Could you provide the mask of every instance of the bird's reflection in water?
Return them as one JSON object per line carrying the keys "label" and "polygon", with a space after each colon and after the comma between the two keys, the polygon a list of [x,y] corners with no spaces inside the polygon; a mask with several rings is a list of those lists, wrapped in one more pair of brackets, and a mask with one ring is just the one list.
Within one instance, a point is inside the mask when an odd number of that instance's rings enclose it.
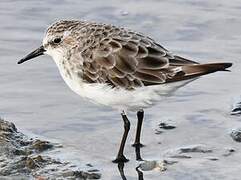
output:
{"label": "bird's reflection in water", "polygon": [[118,163],[118,169],[120,173],[122,180],[127,180],[125,175],[124,172],[124,164],[125,163],[122,162]]}
{"label": "bird's reflection in water", "polygon": [[136,146],[135,148],[136,160],[139,161],[143,161],[142,157],[141,156],[140,149],[141,147],[140,146]]}
{"label": "bird's reflection in water", "polygon": [[[127,180],[127,179],[124,173],[124,163],[118,163],[118,169],[120,173],[122,180]],[[138,180],[144,180],[143,176],[143,172],[139,169],[139,165],[138,167],[137,165],[136,170],[138,174]]]}
{"label": "bird's reflection in water", "polygon": [[[144,171],[150,171],[155,169],[160,171],[164,171],[166,170],[166,166],[165,165],[167,162],[150,161],[143,160],[141,157],[140,148],[141,147],[135,147],[136,156],[136,160],[141,161],[143,161],[143,162],[138,165],[135,169],[137,173],[138,180],[144,180],[143,170]],[[126,176],[125,175],[124,168],[125,164],[123,163],[118,163],[118,168],[120,175],[122,179],[123,180],[127,180]],[[177,163],[173,161],[174,162],[168,162],[169,163]]]}
{"label": "bird's reflection in water", "polygon": [[[118,169],[120,173],[120,175],[122,179],[123,180],[127,180],[124,172],[124,163],[118,163]],[[141,156],[140,150],[140,146],[136,146],[135,148],[136,160],[139,161],[143,161],[142,157]],[[138,165],[136,168],[137,175],[138,173],[138,180],[144,180],[142,171],[138,168],[140,167]]]}
{"label": "bird's reflection in water", "polygon": [[138,174],[138,180],[144,180],[143,175],[143,173],[140,169],[139,171],[139,167],[140,166],[136,167],[136,170]]}
{"label": "bird's reflection in water", "polygon": [[[164,164],[160,162],[154,161],[145,161],[141,163],[135,168],[135,169],[137,173],[138,180],[144,180],[143,171],[150,171],[154,170],[154,169],[159,171],[162,172],[160,171],[164,171],[166,170],[165,163]],[[126,175],[125,177],[124,167],[124,163],[118,163],[118,169],[120,173],[122,180],[127,180]]]}

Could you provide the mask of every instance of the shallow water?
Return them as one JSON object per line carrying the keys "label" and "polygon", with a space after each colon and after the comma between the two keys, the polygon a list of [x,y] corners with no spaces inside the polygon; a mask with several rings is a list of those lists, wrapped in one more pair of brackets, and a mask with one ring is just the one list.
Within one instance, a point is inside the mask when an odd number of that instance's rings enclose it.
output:
{"label": "shallow water", "polygon": [[[220,0],[209,1],[173,0],[158,1],[154,0],[113,1],[109,0],[103,1],[91,0],[87,1],[61,0],[44,1],[2,0],[0,4],[0,82],[1,86],[0,95],[0,116],[15,123],[21,130],[35,135],[61,142],[67,149],[62,158],[72,158],[75,162],[84,165],[89,162],[101,171],[103,179],[120,180],[117,165],[110,163],[117,151],[120,137],[122,133],[122,123],[119,113],[108,108],[97,106],[85,101],[69,90],[62,80],[53,61],[48,57],[41,57],[19,66],[15,63],[26,54],[40,45],[44,31],[49,24],[59,19],[82,19],[115,24],[129,28],[147,34],[155,39],[172,52],[188,58],[192,58],[200,62],[219,61],[233,62],[232,72],[219,72],[199,79],[178,90],[175,94],[152,108],[145,110],[146,115],[144,123],[143,143],[147,146],[140,151],[144,160],[161,160],[163,155],[166,150],[192,144],[205,144],[215,149],[212,154],[199,156],[189,159],[178,159],[178,163],[170,166],[167,171],[161,172],[153,170],[143,172],[145,180],[156,179],[239,179],[241,164],[240,166],[241,146],[230,138],[229,133],[232,128],[240,127],[241,119],[236,116],[230,116],[231,105],[240,94],[241,82],[240,78],[241,72],[240,54],[241,50],[241,0],[230,1]],[[127,180],[137,179],[137,173],[135,168],[140,163],[135,161],[134,149],[130,145],[134,140],[135,115],[131,113],[132,127],[126,148],[126,154],[130,161],[124,168]],[[157,135],[155,132],[160,122],[169,119],[176,123],[177,128]],[[237,150],[232,156],[225,157],[221,156],[224,150],[231,147]],[[212,156],[219,157],[218,161],[207,160],[205,156]]]}

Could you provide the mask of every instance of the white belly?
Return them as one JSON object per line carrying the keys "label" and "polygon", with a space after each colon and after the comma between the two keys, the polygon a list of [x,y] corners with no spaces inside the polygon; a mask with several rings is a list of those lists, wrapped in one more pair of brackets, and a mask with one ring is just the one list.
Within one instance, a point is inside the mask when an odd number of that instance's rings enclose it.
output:
{"label": "white belly", "polygon": [[163,96],[167,96],[181,86],[185,85],[188,81],[182,81],[177,83],[173,83],[163,84],[151,86],[141,87],[131,91],[123,89],[113,88],[107,84],[93,83],[89,84],[84,82],[78,77],[72,74],[72,77],[66,76],[66,71],[62,69],[60,64],[59,68],[61,75],[68,86],[76,93],[82,97],[96,104],[102,104],[100,105],[110,106],[115,109],[122,110],[137,110],[141,109],[146,108],[153,105],[157,102],[160,101]]}

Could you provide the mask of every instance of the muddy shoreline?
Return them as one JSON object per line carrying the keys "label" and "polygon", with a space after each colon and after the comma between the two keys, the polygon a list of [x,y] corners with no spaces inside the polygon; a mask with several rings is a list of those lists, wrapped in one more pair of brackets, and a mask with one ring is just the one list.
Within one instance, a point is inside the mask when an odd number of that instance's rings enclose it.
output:
{"label": "muddy shoreline", "polygon": [[64,162],[55,158],[45,154],[45,152],[49,152],[57,149],[60,154],[63,147],[59,144],[51,143],[51,142],[39,139],[31,138],[18,131],[15,125],[11,122],[0,119],[0,179],[42,179],[40,180],[49,179],[56,179],[54,178],[63,179],[100,179],[101,175],[97,169],[93,169],[93,168],[89,163],[88,165],[90,168],[89,172],[80,170],[77,166],[70,162]]}

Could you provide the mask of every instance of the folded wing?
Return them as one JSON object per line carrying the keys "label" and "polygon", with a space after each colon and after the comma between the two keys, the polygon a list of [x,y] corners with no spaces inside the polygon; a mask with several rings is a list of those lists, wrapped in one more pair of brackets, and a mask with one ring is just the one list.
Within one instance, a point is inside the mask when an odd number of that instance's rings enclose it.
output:
{"label": "folded wing", "polygon": [[83,76],[84,80],[89,83],[107,83],[113,87],[129,89],[130,90],[138,87],[154,85],[178,81],[192,78],[217,71],[226,69],[232,65],[228,63],[199,64],[197,62],[173,55],[160,45],[154,42],[154,40],[134,32],[122,30],[115,34],[102,39],[98,45],[93,49],[87,49],[91,55],[84,61]]}

